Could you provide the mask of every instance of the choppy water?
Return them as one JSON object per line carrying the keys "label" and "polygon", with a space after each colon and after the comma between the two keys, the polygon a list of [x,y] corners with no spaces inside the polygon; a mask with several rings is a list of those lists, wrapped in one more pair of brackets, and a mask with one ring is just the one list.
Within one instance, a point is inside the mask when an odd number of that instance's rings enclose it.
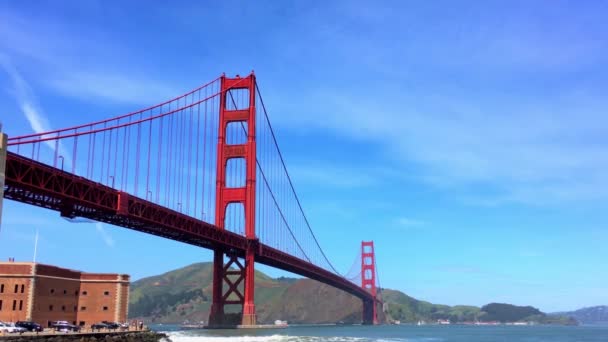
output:
{"label": "choppy water", "polygon": [[173,342],[200,342],[204,341],[217,342],[231,341],[252,342],[263,342],[267,341],[280,342],[321,342],[325,341],[340,342],[378,342],[399,341],[416,342],[420,341],[463,342],[575,342],[608,342],[608,326],[581,326],[575,327],[553,326],[424,326],[400,325],[402,326],[291,326],[285,329],[251,330],[197,330],[179,331],[177,326],[153,326],[154,330],[166,332]]}

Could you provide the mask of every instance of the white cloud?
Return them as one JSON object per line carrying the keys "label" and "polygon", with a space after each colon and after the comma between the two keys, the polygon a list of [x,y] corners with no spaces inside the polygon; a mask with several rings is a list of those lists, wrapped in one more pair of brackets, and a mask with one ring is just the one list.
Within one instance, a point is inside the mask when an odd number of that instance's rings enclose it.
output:
{"label": "white cloud", "polygon": [[[12,82],[12,92],[24,116],[35,133],[44,133],[52,130],[50,123],[37,101],[35,94],[28,82],[23,77],[11,61],[9,57],[0,52],[0,68],[7,73]],[[58,146],[58,153],[64,157],[67,164],[70,165],[72,162],[70,155],[65,150],[63,143],[59,142]],[[55,151],[56,146],[54,140],[48,140],[43,143],[52,151]]]}
{"label": "white cloud", "polygon": [[[463,192],[460,196],[468,198],[467,202],[549,204],[573,201],[584,201],[608,198],[608,155],[604,152],[608,145],[601,136],[608,128],[608,121],[602,117],[608,108],[608,103],[598,94],[588,91],[583,94],[575,89],[567,89],[553,98],[523,99],[490,91],[479,94],[477,99],[466,99],[466,93],[455,89],[444,89],[433,94],[412,93],[406,96],[397,84],[394,89],[383,95],[399,99],[399,103],[376,103],[379,94],[372,92],[366,95],[326,87],[306,96],[307,102],[324,103],[323,111],[311,112],[306,115],[276,116],[283,126],[321,128],[340,135],[377,144],[386,158],[423,167],[418,172],[418,178],[436,187],[453,189]],[[286,107],[282,112],[294,112],[298,107]]]}
{"label": "white cloud", "polygon": [[396,218],[396,222],[399,226],[404,227],[418,227],[423,226],[427,224],[427,222],[421,220],[410,218],[405,217],[401,217],[397,219]]}
{"label": "white cloud", "polygon": [[528,249],[530,250],[523,250],[518,253],[519,256],[525,258],[536,258],[544,256],[544,253],[540,252],[541,251],[534,250]]}
{"label": "white cloud", "polygon": [[[577,81],[571,72],[586,68],[590,77],[606,52],[601,30],[589,30],[603,22],[603,16],[586,8],[577,9],[579,15],[572,17],[562,8],[537,12],[538,16],[507,10],[497,26],[488,11],[497,11],[494,6],[476,6],[464,9],[459,17],[440,15],[453,10],[450,6],[432,5],[397,11],[387,6],[352,6],[352,2],[341,2],[320,10],[316,7],[303,6],[283,30],[268,35],[279,59],[294,65],[305,56],[309,58],[303,71],[315,71],[306,80],[327,72],[326,67],[335,69],[314,88],[305,82],[290,83],[291,92],[272,94],[273,113],[291,113],[272,116],[273,123],[283,123],[299,129],[303,127],[326,129],[345,136],[377,143],[387,158],[421,166],[418,177],[432,186],[458,189],[465,202],[494,205],[510,202],[539,204],[608,198],[608,157],[602,135],[608,128],[604,115],[608,105],[604,98],[605,89]],[[26,60],[43,84],[62,94],[84,99],[143,104],[151,104],[176,94],[170,84],[153,80],[137,62],[143,54],[129,46],[121,46],[118,39],[109,39],[104,28],[93,25],[75,28],[43,15],[35,21],[15,13],[0,13],[0,47]],[[336,187],[367,186],[377,181],[373,177],[344,170],[289,167],[303,181],[316,181]],[[294,30],[308,33],[296,44],[291,44]],[[40,116],[26,114],[33,128]],[[274,63],[268,70],[279,69],[281,63]],[[530,82],[537,82],[533,90],[526,86]],[[22,106],[24,113],[37,109]],[[281,108],[280,98],[289,100]],[[342,14],[341,20],[335,20],[335,13]],[[318,48],[310,53],[311,43]],[[562,21],[564,14],[572,20]],[[559,81],[562,77],[573,84]],[[478,194],[480,188],[489,193]]]}
{"label": "white cloud", "polygon": [[98,222],[95,224],[96,230],[100,235],[104,242],[108,247],[114,247],[115,243],[111,236],[110,235],[104,228],[102,223]]}
{"label": "white cloud", "polygon": [[359,167],[354,168],[350,168],[340,165],[331,165],[327,164],[321,165],[302,165],[290,166],[290,173],[297,184],[314,184],[320,186],[328,186],[340,188],[359,188],[374,185],[379,181],[378,177],[374,177],[372,170],[366,170]]}
{"label": "white cloud", "polygon": [[76,97],[87,100],[106,100],[114,102],[144,105],[152,105],[179,95],[179,91],[177,91],[171,87],[148,79],[140,79],[110,70],[88,70],[84,71],[76,70],[69,70],[48,81],[48,84],[55,90],[65,95]]}
{"label": "white cloud", "polygon": [[48,126],[48,120],[44,116],[40,115],[38,110],[35,108],[31,102],[21,102],[21,109],[26,118],[30,124],[30,125],[34,132],[39,133],[45,132],[51,130]]}
{"label": "white cloud", "polygon": [[[38,105],[32,90],[28,83],[24,79],[10,60],[8,56],[0,53],[0,66],[5,71],[12,81],[13,87],[12,92],[16,99],[23,114],[34,132],[39,133],[50,131],[50,126],[46,117],[43,115],[41,110]],[[54,144],[49,141],[45,143],[52,149],[55,148]]]}
{"label": "white cloud", "polygon": [[[322,128],[332,133],[377,144],[388,159],[422,167],[417,176],[433,186],[458,190],[467,203],[503,204],[515,202],[540,205],[608,198],[608,145],[603,134],[608,128],[605,80],[597,81],[605,68],[602,58],[608,52],[602,39],[605,29],[590,30],[590,26],[604,28],[604,18],[591,8],[576,8],[576,17],[559,5],[551,11],[505,11],[504,16],[487,15],[496,10],[496,5],[464,8],[459,17],[449,16],[450,6],[412,6],[412,10],[389,11],[381,6],[353,6],[343,3],[331,7],[345,16],[337,22],[332,11],[303,11],[303,20],[319,53],[311,57],[333,62],[337,68],[311,91],[301,87],[286,92],[276,91],[268,102],[275,103],[273,122],[299,130]],[[289,49],[282,49],[295,56],[304,51]],[[357,72],[340,74],[342,70],[352,71],[354,66]],[[348,26],[355,22],[361,31]]]}
{"label": "white cloud", "polygon": [[[127,48],[120,45],[117,40],[108,39],[106,31],[95,26],[82,27],[77,30],[51,17],[42,16],[33,20],[18,13],[9,11],[0,14],[0,48],[14,56],[14,60],[26,60],[29,70],[37,74],[37,82],[61,94],[93,102],[104,101],[142,105],[151,105],[180,95],[181,89],[177,90],[166,82],[160,82],[146,76],[146,70],[142,70],[136,61],[129,61],[128,56],[135,54]],[[82,11],[95,11],[91,8],[86,8]]]}

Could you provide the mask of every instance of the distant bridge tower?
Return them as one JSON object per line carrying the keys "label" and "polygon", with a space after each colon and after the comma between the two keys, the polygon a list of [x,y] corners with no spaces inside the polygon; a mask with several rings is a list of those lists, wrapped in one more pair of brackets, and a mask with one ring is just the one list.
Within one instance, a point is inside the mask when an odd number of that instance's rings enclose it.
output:
{"label": "distant bridge tower", "polygon": [[373,300],[363,300],[363,324],[378,324],[377,307],[377,297],[375,260],[374,245],[373,241],[362,241],[361,246],[361,286],[373,295]]}
{"label": "distant bridge tower", "polygon": [[[238,77],[232,78],[221,77],[221,86],[219,116],[219,126],[217,150],[216,206],[215,225],[220,229],[225,229],[226,212],[230,204],[242,205],[245,218],[245,235],[248,241],[248,246],[244,256],[245,262],[243,266],[239,261],[236,254],[215,247],[214,251],[213,296],[209,320],[209,325],[213,326],[232,325],[237,322],[228,321],[224,309],[225,305],[236,304],[242,305],[242,318],[240,324],[245,325],[256,325],[256,319],[254,296],[254,262],[255,250],[259,245],[255,230],[256,148],[255,134],[256,130],[255,92],[256,88],[255,77],[253,73],[245,78]],[[246,176],[245,187],[228,187],[226,181],[228,161],[232,159],[243,159],[246,166]],[[246,128],[247,138],[246,142],[242,144],[229,144],[227,140],[227,130],[230,123],[241,125]],[[248,99],[245,103],[235,104],[231,92],[238,92]],[[230,260],[224,266],[224,252]],[[244,294],[240,292],[239,287],[242,283]],[[237,275],[236,279],[228,277]]]}

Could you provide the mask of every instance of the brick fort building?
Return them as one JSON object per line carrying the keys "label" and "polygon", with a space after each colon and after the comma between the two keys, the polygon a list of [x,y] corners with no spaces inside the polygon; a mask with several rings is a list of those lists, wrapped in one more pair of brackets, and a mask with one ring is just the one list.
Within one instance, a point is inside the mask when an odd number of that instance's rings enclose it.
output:
{"label": "brick fort building", "polygon": [[14,322],[19,321],[33,321],[40,324],[44,327],[49,326],[54,321],[67,321],[75,325],[86,326],[103,321],[125,322],[127,318],[130,280],[129,275],[115,274],[87,273],[38,263],[9,261],[0,263],[0,321]]}

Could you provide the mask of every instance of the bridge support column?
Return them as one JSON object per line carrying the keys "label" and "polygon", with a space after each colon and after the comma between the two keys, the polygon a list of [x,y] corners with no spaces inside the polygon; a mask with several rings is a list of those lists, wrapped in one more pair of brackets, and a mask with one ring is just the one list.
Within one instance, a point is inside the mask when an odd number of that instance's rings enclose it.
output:
{"label": "bridge support column", "polygon": [[223,294],[224,274],[223,270],[224,264],[224,253],[220,250],[214,250],[213,278],[212,301],[208,323],[209,326],[221,326],[225,324]]}
{"label": "bridge support column", "polygon": [[241,324],[244,325],[253,325],[257,324],[257,317],[255,311],[254,294],[255,278],[254,265],[254,261],[255,251],[251,243],[246,252],[245,265],[245,284],[244,289],[245,293],[244,300],[242,321]]}
{"label": "bridge support column", "polygon": [[374,325],[378,324],[376,310],[375,300],[371,301],[364,300],[363,303],[363,308],[362,321],[364,325]]}

